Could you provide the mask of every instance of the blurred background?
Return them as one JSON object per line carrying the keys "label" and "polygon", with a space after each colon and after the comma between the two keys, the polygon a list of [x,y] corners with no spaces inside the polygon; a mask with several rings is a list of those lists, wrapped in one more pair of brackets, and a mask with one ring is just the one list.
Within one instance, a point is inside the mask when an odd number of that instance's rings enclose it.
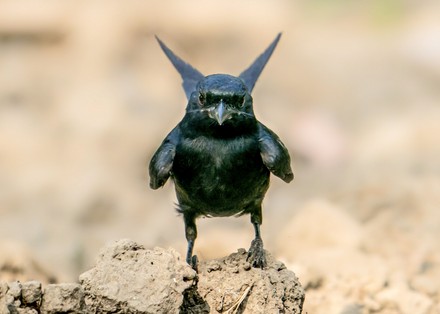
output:
{"label": "blurred background", "polygon": [[[274,176],[264,204],[263,237],[266,249],[296,273],[306,290],[305,313],[440,313],[440,30],[440,5],[439,1],[382,0],[360,1],[339,0],[265,1],[77,1],[4,1],[0,1],[0,280],[41,280],[45,282],[76,281],[80,273],[92,267],[100,248],[108,242],[128,237],[148,247],[173,247],[183,255],[186,249],[183,222],[174,209],[175,198],[172,183],[157,191],[148,189],[148,161],[165,136],[182,119],[186,102],[179,76],[153,38],[156,33],[171,49],[206,75],[216,73],[240,74],[282,30],[282,39],[252,92],[257,117],[280,136],[292,154],[295,179],[289,186]],[[217,258],[249,246],[254,234],[248,217],[198,220],[199,235],[195,250],[200,259]]]}

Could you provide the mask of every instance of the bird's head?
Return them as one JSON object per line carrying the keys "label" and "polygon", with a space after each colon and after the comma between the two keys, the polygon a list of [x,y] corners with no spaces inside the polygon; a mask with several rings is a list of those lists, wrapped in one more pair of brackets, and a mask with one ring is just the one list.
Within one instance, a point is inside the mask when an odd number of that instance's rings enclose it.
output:
{"label": "bird's head", "polygon": [[263,53],[245,70],[237,77],[225,74],[215,74],[206,76],[177,56],[158,38],[159,45],[182,77],[184,90],[188,99],[188,104],[185,117],[183,122],[188,124],[188,129],[197,129],[201,131],[214,131],[214,133],[220,130],[222,134],[233,134],[242,133],[255,127],[256,121],[253,110],[251,93],[258,78],[273,52],[281,36],[281,32]]}
{"label": "bird's head", "polygon": [[246,121],[255,119],[252,106],[252,98],[243,80],[237,77],[225,74],[214,74],[206,77],[198,83],[196,89],[191,95],[187,109],[188,114],[197,116],[202,119],[210,119],[211,123],[215,121],[217,125],[239,125]]}

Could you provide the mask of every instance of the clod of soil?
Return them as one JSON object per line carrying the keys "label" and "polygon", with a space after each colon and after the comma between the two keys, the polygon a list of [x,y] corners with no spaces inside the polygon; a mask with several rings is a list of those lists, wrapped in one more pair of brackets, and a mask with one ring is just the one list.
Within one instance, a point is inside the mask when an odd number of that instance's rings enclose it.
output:
{"label": "clod of soil", "polygon": [[304,291],[294,273],[290,271],[281,263],[273,259],[271,255],[267,254],[268,266],[264,269],[254,269],[246,260],[247,253],[244,249],[220,259],[199,262],[198,274],[186,264],[175,250],[158,248],[151,251],[130,240],[121,240],[107,246],[101,251],[95,267],[80,276],[80,284],[71,283],[48,285],[42,288],[39,282],[21,283],[17,281],[8,283],[0,283],[0,313],[39,313],[43,314],[54,313],[194,313],[301,313],[304,300]]}
{"label": "clod of soil", "polygon": [[264,270],[260,269],[254,268],[246,261],[247,253],[244,249],[239,249],[238,252],[223,258],[199,263],[199,274],[198,291],[202,298],[210,305],[210,313],[301,313],[305,294],[297,278],[293,272],[288,270],[283,263],[275,260],[271,255],[266,252],[268,265]]}
{"label": "clod of soil", "polygon": [[179,313],[179,308],[183,301],[183,293],[195,283],[196,273],[185,262],[175,250],[171,249],[166,250],[159,248],[152,250],[147,250],[142,246],[130,240],[121,240],[104,248],[101,253],[94,268],[81,275],[80,280],[86,295],[85,300],[87,308],[93,313]]}

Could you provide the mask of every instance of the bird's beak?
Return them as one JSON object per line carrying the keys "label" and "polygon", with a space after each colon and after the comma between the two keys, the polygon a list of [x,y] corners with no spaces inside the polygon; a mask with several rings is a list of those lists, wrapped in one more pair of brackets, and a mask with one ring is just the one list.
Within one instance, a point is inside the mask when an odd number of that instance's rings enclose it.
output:
{"label": "bird's beak", "polygon": [[222,99],[219,104],[214,111],[214,117],[220,126],[221,125],[225,122],[223,121],[225,121],[230,118],[231,114],[226,107]]}

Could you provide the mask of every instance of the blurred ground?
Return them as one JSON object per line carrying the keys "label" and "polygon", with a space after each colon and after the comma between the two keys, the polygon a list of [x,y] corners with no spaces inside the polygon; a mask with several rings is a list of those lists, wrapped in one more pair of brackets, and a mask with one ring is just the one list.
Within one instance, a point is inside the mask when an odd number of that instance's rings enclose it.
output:
{"label": "blurred ground", "polygon": [[[174,193],[170,184],[158,192],[148,189],[147,163],[162,139],[184,114],[185,100],[179,77],[154,40],[154,34],[158,35],[178,54],[205,74],[220,73],[240,74],[271,41],[279,31],[283,31],[281,42],[258,82],[253,94],[256,113],[261,121],[278,133],[293,154],[295,181],[287,186],[275,177],[265,201],[263,235],[267,249],[287,263],[307,289],[305,309],[309,313],[440,313],[440,163],[440,4],[434,1],[291,1],[253,2],[213,1],[209,2],[67,1],[28,2],[21,1],[0,1],[0,276],[72,281],[92,265],[98,250],[106,242],[122,238],[131,238],[147,247],[172,246],[183,253],[186,247],[182,222],[173,209]],[[249,245],[254,232],[246,216],[235,219],[200,219],[196,253],[203,259],[221,257]]]}

